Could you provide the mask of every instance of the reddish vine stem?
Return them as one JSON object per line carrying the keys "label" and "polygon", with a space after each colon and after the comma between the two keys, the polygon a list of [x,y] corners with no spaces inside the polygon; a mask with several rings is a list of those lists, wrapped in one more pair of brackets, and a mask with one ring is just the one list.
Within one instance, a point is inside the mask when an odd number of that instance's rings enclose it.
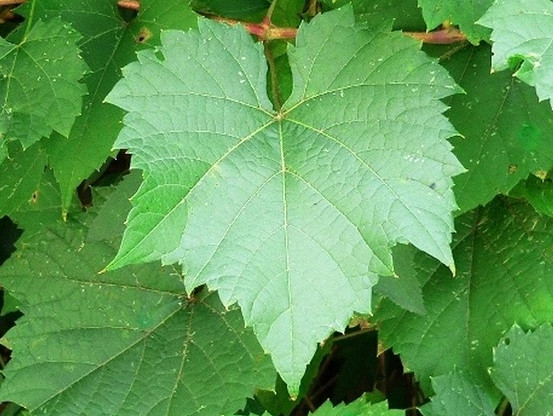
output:
{"label": "reddish vine stem", "polygon": [[262,22],[258,23],[245,22],[237,20],[215,16],[211,19],[226,23],[230,25],[242,24],[249,33],[258,37],[262,41],[281,39],[295,39],[297,32],[297,28],[287,27],[277,27],[271,24],[269,18],[265,17]]}
{"label": "reddish vine stem", "polygon": [[137,0],[119,0],[117,4],[119,6],[118,7],[135,11],[139,11],[140,6],[140,2]]}
{"label": "reddish vine stem", "polygon": [[[297,28],[287,27],[277,27],[272,25],[267,17],[260,23],[243,22],[238,20],[214,16],[213,19],[231,25],[242,24],[249,33],[258,37],[260,41],[265,41],[279,39],[294,39],[297,34]],[[451,27],[431,32],[402,32],[406,35],[412,37],[425,43],[434,44],[451,44],[466,41],[466,35],[457,28]]]}
{"label": "reddish vine stem", "polygon": [[[266,41],[278,39],[294,39],[297,34],[297,28],[291,27],[277,27],[271,24],[270,13],[259,23],[244,22],[239,20],[226,18],[218,16],[207,16],[214,20],[226,23],[230,25],[242,24],[250,34],[257,36],[262,41]],[[456,28],[452,27],[448,27],[443,29],[431,32],[404,32],[405,35],[412,37],[425,43],[436,44],[451,44],[464,41],[466,40],[466,35]],[[138,11],[141,3],[137,0],[119,0],[117,4],[119,7],[131,10]],[[25,0],[0,0],[0,5],[19,4],[25,2]]]}
{"label": "reddish vine stem", "polygon": [[27,0],[0,0],[0,6],[15,6],[23,3]]}
{"label": "reddish vine stem", "polygon": [[449,27],[440,30],[429,32],[403,32],[405,35],[410,36],[425,43],[434,44],[451,44],[464,41],[467,39],[465,34],[458,29],[453,27]]}
{"label": "reddish vine stem", "polygon": [[[117,4],[119,6],[118,7],[136,11],[138,11],[140,7],[140,2],[137,0],[119,0]],[[0,0],[0,6],[13,6],[22,4],[26,2],[26,0]]]}

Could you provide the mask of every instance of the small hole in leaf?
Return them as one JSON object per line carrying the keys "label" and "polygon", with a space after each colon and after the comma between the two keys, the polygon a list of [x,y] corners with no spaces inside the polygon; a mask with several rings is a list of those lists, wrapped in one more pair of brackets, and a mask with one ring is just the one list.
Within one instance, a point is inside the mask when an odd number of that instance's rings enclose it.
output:
{"label": "small hole in leaf", "polygon": [[505,345],[510,345],[511,341],[510,342],[510,337],[509,339],[508,337],[504,339],[504,341]]}
{"label": "small hole in leaf", "polygon": [[136,37],[136,42],[139,43],[145,43],[151,38],[152,34],[152,33],[148,28],[144,27],[142,28],[141,28],[137,36]]}
{"label": "small hole in leaf", "polygon": [[36,204],[38,200],[38,191],[34,191],[30,198],[29,202],[33,204]]}

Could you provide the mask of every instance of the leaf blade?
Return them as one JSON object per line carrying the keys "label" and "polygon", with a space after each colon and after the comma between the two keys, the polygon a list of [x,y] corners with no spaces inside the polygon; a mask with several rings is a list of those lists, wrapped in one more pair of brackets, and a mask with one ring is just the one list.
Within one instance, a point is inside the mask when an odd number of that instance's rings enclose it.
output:
{"label": "leaf blade", "polygon": [[25,149],[43,137],[48,137],[54,130],[66,138],[76,118],[80,114],[83,98],[87,90],[84,84],[79,83],[87,68],[81,56],[77,44],[81,37],[73,28],[63,22],[58,17],[46,22],[41,21],[31,22],[32,26],[18,43],[11,43],[4,39],[0,39],[0,71],[3,75],[0,80],[0,94],[3,98],[2,109],[0,113],[0,133],[3,137],[2,148],[6,141],[18,140]]}
{"label": "leaf blade", "polygon": [[512,327],[494,350],[494,365],[491,371],[492,378],[508,399],[515,413],[521,416],[526,416],[550,413],[553,405],[553,401],[550,394],[553,383],[551,375],[551,357],[553,353],[551,347],[553,339],[553,329],[550,325],[545,324],[526,334],[516,325]]}
{"label": "leaf blade", "polygon": [[[274,111],[266,95],[266,65],[261,48],[242,29],[200,19],[198,32],[166,32],[160,50],[163,60],[151,52],[139,53],[139,61],[124,69],[125,77],[106,99],[128,111],[117,145],[133,152],[133,167],[143,169],[145,181],[134,199],[120,253],[107,268],[115,268],[131,262],[160,259],[165,263],[182,263],[188,292],[202,283],[217,290],[225,306],[238,301],[247,324],[252,325],[265,350],[271,351],[277,370],[294,391],[317,345],[332,332],[343,329],[354,311],[369,313],[371,289],[379,275],[393,274],[390,247],[400,241],[410,241],[452,266],[453,262],[449,248],[453,200],[451,176],[463,170],[445,139],[455,132],[441,113],[446,108],[437,100],[459,90],[449,76],[436,64],[417,51],[418,43],[384,29],[376,34],[354,24],[350,8],[322,15],[300,29],[297,46],[290,54],[295,83],[291,97],[280,112]],[[382,116],[391,126],[383,133],[359,130],[367,120],[366,112],[353,116],[354,129],[320,124],[308,107],[324,96],[327,102],[318,109],[333,123],[333,110],[344,111],[330,106],[333,95],[352,94],[346,101],[365,109],[380,104],[363,98],[365,88],[395,92],[394,98],[408,95],[406,106],[395,106],[393,112],[411,114],[423,104],[423,128],[430,129],[428,142],[396,139],[398,133],[407,134],[407,121],[392,122],[397,113]],[[399,145],[400,173],[389,170],[386,162],[359,154],[380,151],[387,139]],[[337,38],[358,39],[343,52],[338,66],[320,65],[333,47],[320,40],[333,33]],[[390,58],[382,68],[373,52],[391,49]],[[373,64],[372,78],[357,82],[348,79],[365,73],[366,64]],[[418,215],[415,226],[403,218],[405,209]],[[371,197],[384,187],[383,208]],[[377,135],[377,149],[371,149],[370,134]],[[323,52],[316,56],[308,55],[312,46]],[[315,173],[317,165],[326,167],[319,178]],[[402,55],[409,63],[404,71],[396,71],[403,66]],[[421,175],[420,162],[427,168],[428,176]],[[349,192],[356,193],[352,201],[342,197]],[[361,132],[358,144],[352,137]],[[315,70],[313,78],[305,68]],[[346,71],[340,76],[340,64]]]}
{"label": "leaf blade", "polygon": [[551,30],[553,26],[553,6],[550,1],[542,0],[533,1],[527,0],[517,2],[497,1],[478,22],[492,29],[493,52],[492,61],[493,69],[499,71],[521,64],[515,74],[519,79],[535,88],[540,101],[549,99],[552,107],[553,89],[549,81],[550,75],[553,70],[553,54]]}
{"label": "leaf blade", "polygon": [[253,392],[254,387],[269,388],[274,381],[275,373],[270,361],[261,349],[251,330],[245,328],[239,311],[224,308],[214,294],[198,294],[194,300],[183,296],[182,276],[169,268],[164,269],[154,265],[99,275],[97,271],[113,254],[117,242],[85,242],[88,227],[81,222],[88,219],[85,215],[60,223],[48,224],[37,232],[27,233],[19,245],[18,255],[7,261],[0,271],[0,280],[21,302],[21,309],[25,315],[2,340],[14,350],[13,357],[4,373],[6,377],[0,389],[1,398],[22,404],[32,411],[61,416],[79,414],[160,415],[158,416],[207,413],[216,414],[233,414]]}
{"label": "leaf blade", "polygon": [[[457,369],[466,373],[495,402],[500,394],[489,376],[488,368],[492,363],[492,349],[516,321],[531,328],[552,320],[551,280],[546,277],[551,273],[552,264],[547,251],[553,239],[550,229],[550,219],[539,215],[527,204],[498,198],[488,206],[461,216],[456,221],[457,234],[453,246],[460,274],[453,279],[446,270],[435,262],[418,256],[419,272],[427,314],[422,316],[402,311],[388,302],[383,302],[375,314],[380,330],[379,334],[384,344],[400,354],[406,366],[413,370],[425,391],[431,391],[430,378],[449,373]],[[435,360],[445,349],[449,353],[441,360]]]}

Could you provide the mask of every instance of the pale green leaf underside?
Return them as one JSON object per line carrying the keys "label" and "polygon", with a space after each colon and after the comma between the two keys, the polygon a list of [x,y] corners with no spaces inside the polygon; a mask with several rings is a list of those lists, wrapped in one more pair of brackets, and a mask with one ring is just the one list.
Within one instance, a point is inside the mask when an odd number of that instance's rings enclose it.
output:
{"label": "pale green leaf underside", "polygon": [[64,136],[68,135],[76,117],[81,113],[82,97],[86,92],[85,85],[78,83],[85,73],[86,67],[77,46],[80,35],[57,17],[45,23],[37,21],[29,31],[21,42],[14,44],[0,37],[0,147],[3,141],[19,140],[24,148],[55,131]]}
{"label": "pale green leaf underside", "polygon": [[424,416],[495,416],[494,412],[496,405],[492,401],[472,379],[462,372],[456,371],[449,374],[436,377],[432,379],[432,385],[436,394],[431,398],[431,402],[422,407],[421,411]]}
{"label": "pale green leaf underside", "polygon": [[271,352],[278,370],[294,391],[318,343],[335,330],[342,330],[353,312],[369,312],[371,291],[378,275],[392,275],[391,245],[408,241],[453,268],[449,245],[452,228],[451,211],[455,209],[451,176],[463,171],[446,139],[455,132],[441,113],[446,109],[439,99],[459,90],[441,67],[418,51],[417,44],[399,34],[369,31],[354,23],[350,8],[325,14],[302,26],[289,53],[294,81],[292,94],[280,112],[274,112],[266,94],[267,67],[261,44],[255,44],[244,30],[200,19],[199,32],[164,32],[159,53],[139,52],[139,61],[124,68],[124,78],[106,99],[129,112],[116,145],[133,153],[133,167],[143,169],[145,181],[135,197],[120,252],[110,267],[159,259],[183,264],[188,290],[205,283],[218,290],[224,305],[239,302],[247,324],[252,325],[264,348]]}
{"label": "pale green leaf underside", "polygon": [[514,413],[518,416],[552,415],[553,404],[553,328],[548,324],[540,327],[534,331],[525,334],[517,325],[513,327],[494,351],[494,365],[491,372],[492,377],[497,385],[505,395],[511,404]]}
{"label": "pale green leaf underside", "polygon": [[526,0],[512,1],[498,0],[478,22],[492,29],[493,52],[492,67],[496,70],[503,70],[520,64],[515,75],[528,84],[535,87],[538,97],[542,100],[549,99],[552,107],[553,87],[551,80],[553,73],[553,3],[548,0]]}
{"label": "pale green leaf underside", "polygon": [[367,403],[363,397],[362,397],[348,404],[341,403],[334,407],[330,401],[327,401],[314,412],[309,414],[315,416],[402,416],[405,412],[402,410],[389,410],[387,402],[383,402],[375,404]]}
{"label": "pale green leaf underside", "polygon": [[421,283],[427,313],[423,316],[403,311],[389,302],[383,303],[375,315],[379,323],[379,334],[384,344],[400,354],[405,365],[416,374],[424,389],[430,390],[430,378],[452,372],[455,368],[465,372],[473,384],[478,384],[491,399],[498,399],[499,393],[489,377],[488,369],[492,364],[492,349],[503,335],[516,322],[529,328],[553,320],[553,262],[549,251],[553,243],[553,222],[550,218],[538,215],[529,204],[495,199],[488,207],[473,211],[458,218],[453,246],[458,275],[453,279],[446,269],[428,257],[419,261]]}
{"label": "pale green leaf underside", "polygon": [[270,388],[276,375],[270,359],[263,352],[251,330],[245,328],[239,310],[225,310],[215,295],[200,296],[190,304],[183,294],[182,277],[172,269],[149,265],[99,275],[98,271],[115,252],[115,247],[104,242],[85,243],[86,228],[71,218],[66,222],[48,226],[32,236],[26,233],[18,248],[18,255],[11,258],[1,267],[0,283],[21,301],[24,317],[1,341],[14,351],[11,360],[3,373],[5,377],[0,390],[0,399],[16,402],[39,414],[54,416],[95,415],[138,416],[178,416],[204,414],[231,415],[241,408],[256,387]]}
{"label": "pale green leaf underside", "polygon": [[488,39],[490,30],[475,23],[486,11],[492,4],[494,0],[418,0],[418,4],[422,9],[423,16],[430,31],[446,21],[459,26],[461,31],[465,33],[467,37],[472,43],[477,44],[482,40]]}

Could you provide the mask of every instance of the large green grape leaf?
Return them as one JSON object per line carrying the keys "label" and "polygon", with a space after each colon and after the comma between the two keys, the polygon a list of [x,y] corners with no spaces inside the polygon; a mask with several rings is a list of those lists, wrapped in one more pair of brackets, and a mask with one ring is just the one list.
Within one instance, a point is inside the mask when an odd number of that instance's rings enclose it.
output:
{"label": "large green grape leaf", "polygon": [[432,379],[432,385],[436,395],[431,398],[431,402],[423,406],[420,410],[424,416],[495,416],[494,412],[496,405],[492,401],[472,379],[461,372],[455,371],[451,373],[436,377]]}
{"label": "large green grape leaf", "polygon": [[490,30],[476,23],[481,16],[485,13],[495,0],[418,0],[418,4],[422,9],[423,16],[429,29],[433,29],[445,22],[448,21],[459,26],[460,30],[465,33],[467,37],[472,43],[477,44],[482,40],[486,40],[489,36]]}
{"label": "large green grape leaf", "polygon": [[360,398],[348,404],[341,403],[334,407],[330,401],[327,401],[314,412],[309,414],[315,416],[402,416],[406,413],[402,410],[389,410],[387,402],[383,402],[375,404],[368,403],[364,398]]}
{"label": "large green grape leaf", "polygon": [[462,212],[467,211],[479,205],[487,203],[500,193],[506,193],[529,174],[540,171],[548,171],[553,164],[553,154],[550,150],[553,146],[553,126],[550,106],[546,103],[539,103],[534,90],[530,87],[514,78],[507,72],[490,74],[490,48],[486,45],[478,47],[469,47],[455,53],[448,59],[443,59],[443,65],[465,91],[465,95],[457,95],[446,102],[452,107],[448,112],[448,118],[463,136],[453,138],[454,153],[468,170],[454,179],[456,200]]}
{"label": "large green grape leaf", "polygon": [[494,352],[494,365],[491,372],[492,378],[510,402],[514,415],[521,416],[552,415],[553,410],[553,329],[550,324],[539,327],[534,331],[525,334],[520,327],[515,325],[505,336]]}
{"label": "large green grape leaf", "polygon": [[551,81],[553,70],[553,3],[548,0],[526,0],[512,1],[498,0],[494,4],[480,20],[479,23],[493,29],[491,38],[493,42],[492,68],[497,71],[513,67],[518,67],[515,76],[532,86],[535,86],[538,97],[542,100],[549,99],[553,108],[553,85]]}
{"label": "large green grape leaf", "polygon": [[[70,22],[83,36],[81,45],[83,57],[91,69],[85,80],[90,93],[84,103],[82,115],[76,120],[67,140],[55,134],[43,145],[49,154],[49,160],[60,186],[64,211],[68,209],[76,187],[96,169],[102,165],[112,148],[120,127],[120,123],[123,113],[120,109],[104,103],[103,99],[121,77],[120,68],[135,59],[135,51],[159,43],[159,34],[162,29],[176,28],[185,29],[195,25],[196,19],[186,0],[179,0],[168,2],[164,0],[141,0],[138,16],[128,23],[123,20],[117,7],[117,1],[93,0],[42,0],[29,2],[18,10],[25,16],[31,15],[31,7],[35,17],[48,21],[59,15],[65,22]],[[58,53],[65,54],[65,45]]]}
{"label": "large green grape leaf", "polygon": [[116,244],[103,241],[85,242],[87,227],[70,215],[66,223],[50,224],[37,233],[26,232],[18,244],[18,250],[0,269],[0,283],[21,301],[23,316],[1,341],[13,350],[12,358],[3,373],[6,378],[0,388],[0,400],[9,400],[25,406],[35,414],[47,414],[52,416],[159,415],[233,414],[243,406],[247,397],[252,395],[255,387],[270,388],[276,375],[269,358],[263,352],[251,329],[246,329],[239,311],[235,308],[225,309],[214,294],[196,294],[189,298],[183,295],[184,289],[182,277],[176,270],[153,265],[129,268],[99,275],[98,270],[114,255]]}
{"label": "large green grape leaf", "polygon": [[455,132],[441,113],[446,109],[439,99],[459,90],[443,69],[419,51],[416,42],[388,29],[374,32],[354,23],[350,7],[319,16],[299,30],[295,47],[290,48],[289,56],[294,82],[292,94],[279,112],[273,110],[266,93],[266,63],[262,50],[243,29],[201,19],[198,32],[164,32],[158,55],[151,51],[140,52],[139,61],[124,68],[124,78],[106,99],[128,111],[116,145],[133,152],[133,167],[143,169],[145,181],[135,197],[120,251],[110,268],[162,258],[163,263],[183,263],[188,291],[202,284],[218,290],[225,306],[238,301],[248,325],[253,325],[261,344],[271,354],[279,372],[294,391],[318,343],[335,330],[342,330],[353,312],[369,312],[371,289],[379,275],[393,274],[390,246],[407,240],[454,268],[449,245],[452,228],[451,211],[455,209],[451,176],[463,171],[446,139]]}
{"label": "large green grape leaf", "polygon": [[420,253],[419,272],[427,314],[423,316],[404,311],[390,302],[383,302],[375,317],[379,324],[379,335],[383,343],[400,355],[407,368],[415,372],[424,389],[430,390],[429,378],[452,372],[456,368],[462,371],[492,399],[497,399],[499,393],[489,377],[488,369],[492,364],[492,349],[515,322],[530,328],[553,320],[553,258],[550,253],[553,242],[553,220],[536,213],[529,204],[497,199],[488,206],[463,215],[456,220],[456,233],[453,245],[458,274],[454,279],[443,266]]}
{"label": "large green grape leaf", "polygon": [[13,42],[0,38],[0,148],[4,148],[2,152],[6,155],[5,142],[19,140],[25,149],[43,137],[49,136],[54,130],[63,136],[67,136],[77,116],[81,113],[82,97],[86,92],[84,84],[78,83],[85,73],[86,67],[76,43],[81,39],[78,33],[58,18],[54,17],[46,22],[33,20],[28,23],[28,30],[20,36],[22,31],[17,32],[9,39],[21,37]]}

